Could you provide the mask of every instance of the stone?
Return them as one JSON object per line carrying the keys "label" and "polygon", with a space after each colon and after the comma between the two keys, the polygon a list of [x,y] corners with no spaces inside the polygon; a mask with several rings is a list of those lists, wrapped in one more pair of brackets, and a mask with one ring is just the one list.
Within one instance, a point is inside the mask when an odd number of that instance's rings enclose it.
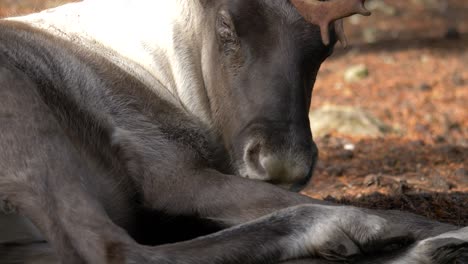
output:
{"label": "stone", "polygon": [[327,105],[311,112],[309,117],[310,117],[311,128],[314,136],[318,137],[322,137],[335,132],[343,135],[356,136],[381,137],[394,132],[393,129],[371,114],[359,108],[353,107],[339,106]]}
{"label": "stone", "polygon": [[384,1],[380,0],[376,0],[369,2],[367,5],[368,9],[372,11],[376,10],[381,12],[389,16],[394,16],[398,14],[398,12],[397,8],[393,6],[388,4]]}
{"label": "stone", "polygon": [[326,169],[327,174],[333,177],[339,177],[343,176],[346,170],[347,169],[343,166],[339,165],[332,165],[327,168]]}
{"label": "stone", "polygon": [[360,64],[348,68],[345,72],[344,77],[345,81],[349,83],[354,82],[356,82],[366,78],[369,76],[369,71],[365,64]]}
{"label": "stone", "polygon": [[424,91],[430,91],[432,90],[432,86],[426,83],[422,83],[418,86],[418,90],[426,92]]}
{"label": "stone", "polygon": [[380,180],[380,176],[375,174],[372,174],[368,175],[364,178],[363,183],[364,185],[369,187],[370,186],[374,185],[379,186],[380,184],[379,185]]}
{"label": "stone", "polygon": [[376,43],[378,39],[378,31],[376,28],[370,27],[366,27],[368,28],[364,28],[362,32],[362,35],[365,42],[368,43],[373,44],[371,43]]}
{"label": "stone", "polygon": [[447,39],[452,40],[459,40],[461,38],[461,34],[458,30],[458,29],[453,27],[449,27],[446,32],[444,37]]}
{"label": "stone", "polygon": [[465,178],[465,176],[468,180],[468,170],[467,170],[464,168],[460,168],[456,170],[455,170],[454,174],[456,174],[454,175],[461,178]]}
{"label": "stone", "polygon": [[446,180],[442,175],[438,174],[434,174],[431,178],[431,183],[432,187],[438,189],[438,190],[447,191],[451,190],[451,189],[456,187],[457,186],[453,184]]}
{"label": "stone", "polygon": [[355,149],[355,145],[351,143],[348,143],[344,145],[343,148],[348,151],[354,151]]}
{"label": "stone", "polygon": [[467,170],[464,168],[460,168],[456,170],[455,170],[453,174],[454,174],[455,178],[456,177],[460,180],[462,184],[468,184],[468,170]]}
{"label": "stone", "polygon": [[458,73],[454,73],[456,74],[453,74],[451,80],[452,78],[452,83],[456,86],[460,87],[465,85],[466,82],[465,81],[462,75]]}

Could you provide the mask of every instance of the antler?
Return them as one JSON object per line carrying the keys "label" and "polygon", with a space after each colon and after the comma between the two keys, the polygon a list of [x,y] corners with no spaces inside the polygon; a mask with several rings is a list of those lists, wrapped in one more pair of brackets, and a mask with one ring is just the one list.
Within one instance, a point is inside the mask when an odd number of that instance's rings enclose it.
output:
{"label": "antler", "polygon": [[331,23],[335,23],[335,28],[339,41],[346,45],[347,41],[343,29],[343,21],[340,19],[356,14],[367,16],[371,15],[371,12],[365,8],[364,4],[365,0],[333,0],[329,1],[307,0],[291,0],[291,2],[297,9],[300,14],[309,22],[320,26],[322,40],[325,45],[328,45],[330,41],[329,32],[328,28]]}

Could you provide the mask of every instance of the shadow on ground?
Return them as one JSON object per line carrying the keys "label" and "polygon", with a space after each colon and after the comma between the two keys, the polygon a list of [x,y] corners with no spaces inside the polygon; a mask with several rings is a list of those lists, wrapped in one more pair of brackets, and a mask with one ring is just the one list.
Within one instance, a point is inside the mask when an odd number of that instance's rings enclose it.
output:
{"label": "shadow on ground", "polygon": [[381,52],[391,53],[400,51],[419,50],[423,48],[429,48],[434,52],[454,53],[458,54],[467,52],[468,48],[468,33],[463,33],[454,39],[450,39],[439,37],[420,37],[412,39],[382,39],[374,43],[360,43],[354,46],[352,45],[346,48],[347,49],[338,48],[331,58],[332,59],[336,59],[342,56],[349,55],[350,50],[362,54],[377,54]]}
{"label": "shadow on ground", "polygon": [[371,209],[388,210],[398,210],[407,211],[421,215],[423,215],[431,219],[452,224],[463,227],[468,225],[468,193],[455,192],[453,193],[434,193],[403,194],[395,195],[386,195],[379,193],[375,193],[357,198],[344,198],[338,199],[331,197],[326,198],[325,200],[336,203],[348,205],[352,205]]}
{"label": "shadow on ground", "polygon": [[[404,140],[399,138],[389,139],[364,139],[360,140],[335,137],[318,139],[318,144],[321,151],[320,158],[313,180],[304,193],[315,198],[322,199],[344,204],[350,204],[375,209],[394,209],[408,211],[428,217],[432,219],[462,226],[468,226],[468,172],[465,164],[468,159],[468,148],[444,143],[436,144],[427,144],[421,141]],[[343,147],[352,145],[354,150],[347,150]]]}

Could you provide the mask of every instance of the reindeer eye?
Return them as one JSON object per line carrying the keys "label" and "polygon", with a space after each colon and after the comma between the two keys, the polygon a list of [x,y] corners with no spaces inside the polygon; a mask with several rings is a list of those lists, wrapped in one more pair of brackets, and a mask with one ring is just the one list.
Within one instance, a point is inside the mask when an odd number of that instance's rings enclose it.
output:
{"label": "reindeer eye", "polygon": [[217,33],[219,37],[220,43],[225,53],[230,53],[236,50],[238,46],[239,42],[235,29],[234,25],[228,13],[224,11],[220,11],[218,15],[216,26],[217,28]]}
{"label": "reindeer eye", "polygon": [[228,41],[233,40],[237,38],[236,35],[234,27],[232,22],[228,15],[224,12],[220,12],[220,13],[217,20],[217,30],[218,34],[223,41]]}

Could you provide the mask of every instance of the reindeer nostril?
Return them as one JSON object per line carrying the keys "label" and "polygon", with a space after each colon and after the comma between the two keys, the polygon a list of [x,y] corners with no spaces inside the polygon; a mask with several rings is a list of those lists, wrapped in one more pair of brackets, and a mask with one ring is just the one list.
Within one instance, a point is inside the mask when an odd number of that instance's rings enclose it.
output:
{"label": "reindeer nostril", "polygon": [[264,168],[260,165],[260,159],[261,145],[260,143],[252,142],[246,148],[246,150],[244,156],[244,160],[246,164],[246,165],[249,169],[249,171],[248,175],[252,178],[258,178],[252,175],[252,174],[256,175],[265,173],[264,172]]}
{"label": "reindeer nostril", "polygon": [[258,144],[252,144],[252,145],[248,147],[247,151],[247,155],[252,156],[252,157],[255,156],[255,157],[258,161],[258,157],[260,152],[260,144],[256,143]]}

